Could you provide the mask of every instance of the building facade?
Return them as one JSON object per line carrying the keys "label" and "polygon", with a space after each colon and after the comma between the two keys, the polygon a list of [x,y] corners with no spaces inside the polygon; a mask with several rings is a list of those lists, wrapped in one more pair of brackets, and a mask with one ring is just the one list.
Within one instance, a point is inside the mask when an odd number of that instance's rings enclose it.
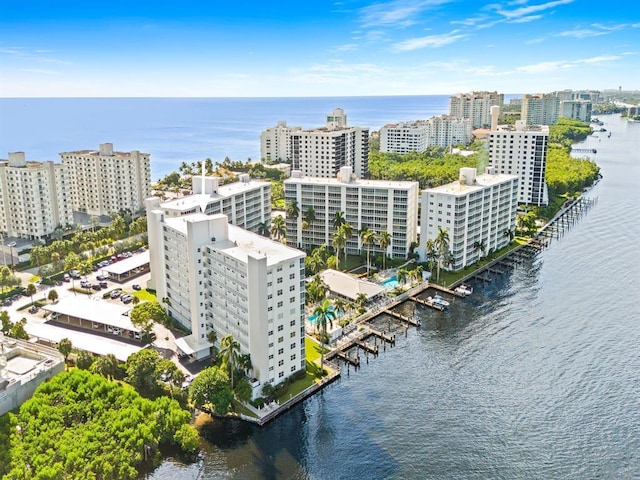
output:
{"label": "building facade", "polygon": [[536,95],[525,94],[522,100],[521,115],[521,119],[527,125],[553,125],[557,124],[560,110],[560,98],[554,94],[534,94]]}
{"label": "building facade", "polygon": [[[406,258],[413,242],[417,241],[417,221],[419,186],[418,182],[413,182],[357,179],[350,167],[343,167],[336,178],[307,177],[296,171],[292,172],[292,177],[284,181],[286,203],[296,202],[301,214],[296,218],[287,218],[287,243],[304,250],[309,250],[322,244],[331,245],[335,228],[333,223],[337,213],[342,212],[345,220],[353,227],[354,234],[347,242],[347,254],[361,254],[363,246],[357,233],[365,227],[377,233],[387,232],[391,235],[392,241],[384,253],[393,258]],[[304,214],[310,207],[313,211],[316,219],[303,228]],[[370,245],[371,254],[383,253],[379,245]]]}
{"label": "building facade", "polygon": [[92,215],[108,215],[121,210],[128,210],[134,215],[144,208],[144,202],[151,194],[150,155],[139,151],[125,152],[114,151],[111,143],[101,144],[98,151],[86,150],[60,153],[61,161],[69,170],[71,182],[70,188],[73,210],[83,212]]}
{"label": "building facade", "polygon": [[588,123],[591,121],[592,103],[590,100],[567,100],[563,101],[560,101],[560,117],[576,120]]}
{"label": "building facade", "polygon": [[26,162],[24,152],[9,153],[9,159],[0,162],[0,230],[5,236],[32,239],[39,239],[51,235],[58,226],[65,226],[73,224],[72,204],[69,194],[71,180],[67,167],[50,161],[42,162]]}
{"label": "building facade", "polygon": [[518,202],[518,175],[497,174],[490,166],[485,174],[477,175],[476,168],[461,168],[459,181],[433,188],[423,190],[421,197],[420,242],[418,253],[421,261],[436,260],[430,259],[426,247],[427,240],[436,240],[440,228],[447,231],[449,236],[449,249],[451,253],[451,263],[446,265],[442,262],[441,266],[456,271],[474,263],[489,252],[498,250],[509,244],[515,231]]}
{"label": "building facade", "polygon": [[454,117],[470,119],[472,124],[471,129],[488,128],[491,122],[490,110],[493,105],[502,108],[504,104],[504,95],[497,92],[477,91],[468,93],[461,93],[450,97],[449,102],[449,114]]}
{"label": "building facade", "polygon": [[260,228],[261,223],[269,223],[271,208],[271,183],[252,179],[248,174],[240,174],[237,182],[220,186],[218,177],[202,176],[192,176],[192,188],[193,194],[162,203],[160,207],[168,218],[189,215],[195,213],[203,213],[207,215],[222,213],[226,215],[231,223],[253,232],[257,232]]}
{"label": "building facade", "polygon": [[231,334],[240,345],[240,354],[250,354],[253,378],[250,382],[254,398],[259,395],[265,383],[279,383],[292,374],[305,369],[304,320],[305,287],[304,280],[304,253],[230,224],[224,214],[208,215],[198,213],[177,217],[166,217],[155,198],[147,200],[151,264],[151,275],[159,298],[163,299],[170,317],[189,330],[191,334],[175,341],[182,354],[202,358],[209,355],[211,345],[207,340],[208,331],[216,331],[217,345],[225,335]]}
{"label": "building facade", "polygon": [[427,120],[423,120],[393,124],[387,124],[380,129],[380,151],[404,154],[412,152],[424,152],[431,146],[444,147],[463,144],[467,145],[471,143],[472,135],[471,120],[447,115],[433,117]]}
{"label": "building facade", "polygon": [[261,161],[274,162],[291,161],[292,157],[291,146],[291,133],[301,131],[302,127],[288,127],[286,121],[279,121],[276,126],[268,128],[262,132],[260,137],[261,151]]}
{"label": "building facade", "polygon": [[499,125],[492,129],[489,135],[489,160],[499,174],[518,175],[520,179],[518,190],[518,202],[522,204],[541,206],[548,204],[548,194],[545,180],[546,160],[549,132],[549,127],[545,125],[526,125],[521,120],[516,122],[514,126],[508,125]]}
{"label": "building facade", "polygon": [[293,169],[302,171],[304,175],[315,177],[332,178],[336,176],[342,166],[350,166],[357,175],[365,178],[368,174],[369,142],[369,129],[363,127],[347,126],[347,117],[343,110],[338,108],[327,116],[326,126],[314,129],[295,131],[290,134]]}

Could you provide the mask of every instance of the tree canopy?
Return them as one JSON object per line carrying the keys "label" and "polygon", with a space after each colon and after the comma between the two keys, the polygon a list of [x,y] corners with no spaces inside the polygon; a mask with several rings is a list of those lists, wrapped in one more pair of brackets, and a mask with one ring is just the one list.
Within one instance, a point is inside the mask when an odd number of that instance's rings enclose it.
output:
{"label": "tree canopy", "polygon": [[189,388],[190,399],[196,406],[204,408],[219,414],[224,414],[228,412],[233,399],[233,395],[228,374],[221,368],[216,366],[212,366],[201,371]]}
{"label": "tree canopy", "polygon": [[132,480],[138,478],[140,466],[157,464],[161,445],[174,445],[186,451],[197,449],[197,433],[188,425],[191,417],[189,412],[181,408],[178,402],[167,397],[161,397],[154,401],[143,398],[131,387],[79,369],[73,369],[56,376],[50,381],[40,385],[32,397],[21,406],[17,414],[8,414],[0,418],[0,439],[5,453],[0,458],[0,474],[7,480],[68,478],[77,479]]}

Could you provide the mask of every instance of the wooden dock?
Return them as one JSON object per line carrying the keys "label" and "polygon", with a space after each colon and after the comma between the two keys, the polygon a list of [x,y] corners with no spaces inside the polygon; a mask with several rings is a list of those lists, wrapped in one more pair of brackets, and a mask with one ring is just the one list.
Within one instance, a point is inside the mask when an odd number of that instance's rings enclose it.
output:
{"label": "wooden dock", "polygon": [[335,353],[334,357],[336,357],[352,365],[357,368],[359,367],[360,363],[360,356],[352,357],[343,351],[341,350],[336,350]]}
{"label": "wooden dock", "polygon": [[367,327],[371,335],[374,335],[379,338],[392,345],[394,345],[396,340],[395,338],[395,334],[386,333],[382,331],[375,329],[369,325]]}
{"label": "wooden dock", "polygon": [[377,345],[372,345],[368,342],[363,340],[361,341],[356,341],[355,344],[356,345],[360,348],[376,356],[378,355],[378,350],[379,350]]}
{"label": "wooden dock", "polygon": [[394,311],[390,309],[387,309],[382,312],[402,321],[414,326],[420,326],[419,322],[413,318],[401,314]]}
{"label": "wooden dock", "polygon": [[431,301],[423,299],[414,296],[412,296],[408,298],[415,302],[428,307],[432,308],[436,310],[443,311],[444,307],[440,305],[435,304]]}

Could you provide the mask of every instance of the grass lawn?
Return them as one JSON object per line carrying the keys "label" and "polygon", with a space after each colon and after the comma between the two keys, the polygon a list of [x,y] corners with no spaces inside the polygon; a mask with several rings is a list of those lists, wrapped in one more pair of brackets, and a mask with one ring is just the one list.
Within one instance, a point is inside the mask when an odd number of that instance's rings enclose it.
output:
{"label": "grass lawn", "polygon": [[[307,362],[311,362],[312,363],[316,361],[316,360],[320,360],[321,353],[321,349],[319,343],[315,341],[308,337],[305,337],[305,346],[306,358]],[[325,347],[324,352],[326,353],[329,351]]]}
{"label": "grass lawn", "polygon": [[153,293],[145,289],[146,290],[141,290],[132,292],[132,295],[139,298],[142,301],[150,301],[148,302],[156,301],[156,295]]}
{"label": "grass lawn", "polygon": [[235,399],[232,401],[233,407],[233,411],[253,418],[258,418],[258,417],[254,412],[247,408],[240,402]]}

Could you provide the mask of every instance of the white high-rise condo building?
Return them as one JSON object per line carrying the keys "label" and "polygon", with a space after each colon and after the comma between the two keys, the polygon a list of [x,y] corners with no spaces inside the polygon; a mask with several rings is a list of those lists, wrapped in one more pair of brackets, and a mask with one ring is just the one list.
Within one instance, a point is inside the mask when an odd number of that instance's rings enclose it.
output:
{"label": "white high-rise condo building", "polygon": [[100,144],[99,150],[86,150],[60,153],[62,163],[68,167],[70,172],[71,186],[70,190],[73,210],[87,213],[91,215],[106,215],[123,210],[128,210],[134,215],[144,208],[144,200],[151,195],[150,158],[149,154],[137,151],[125,152],[114,151],[111,143]]}
{"label": "white high-rise condo building", "polygon": [[[292,171],[292,177],[284,181],[286,203],[296,202],[300,212],[298,218],[287,218],[287,242],[291,245],[306,250],[325,244],[331,246],[335,230],[334,221],[338,212],[342,212],[344,218],[353,228],[354,235],[347,241],[347,254],[360,254],[363,248],[357,232],[365,227],[377,233],[388,232],[391,236],[392,240],[384,253],[392,258],[404,258],[408,255],[412,242],[417,241],[417,222],[419,182],[401,181],[371,180],[358,179],[352,172],[351,167],[342,167],[337,178],[304,177],[300,171]],[[304,225],[306,213],[311,208],[316,219]],[[372,245],[365,248],[371,249],[371,254],[383,253],[379,245]]]}
{"label": "white high-rise condo building", "polygon": [[424,152],[431,146],[444,147],[462,144],[470,144],[472,137],[471,120],[447,115],[441,115],[429,119],[385,125],[380,129],[380,151],[404,154],[411,152]]}
{"label": "white high-rise condo building", "polygon": [[292,126],[288,127],[286,121],[279,121],[276,126],[268,128],[262,132],[260,137],[261,147],[261,160],[274,162],[291,161],[292,157],[291,148],[291,132],[302,131],[301,127]]}
{"label": "white high-rise condo building", "polygon": [[160,207],[168,217],[182,216],[194,213],[202,213],[209,215],[220,213],[227,215],[229,222],[250,231],[256,232],[260,229],[260,225],[269,223],[271,208],[271,182],[251,179],[248,174],[240,174],[237,182],[224,185],[220,185],[218,177],[202,176],[192,176],[192,195],[182,197],[162,203]]}
{"label": "white high-rise condo building", "polygon": [[151,274],[158,296],[165,304],[170,317],[191,331],[191,335],[177,339],[176,344],[181,354],[202,358],[209,355],[211,345],[207,339],[208,332],[215,331],[218,344],[225,335],[231,334],[240,345],[241,354],[250,354],[253,379],[251,383],[254,398],[260,394],[263,385],[268,382],[276,384],[293,374],[305,369],[304,320],[305,287],[304,278],[304,253],[229,223],[224,214],[208,215],[198,213],[177,217],[168,217],[159,206],[159,199],[152,198],[147,200]]}
{"label": "white high-rise condo building", "polygon": [[560,102],[560,117],[576,120],[588,123],[591,121],[592,103],[590,100],[565,100]]}
{"label": "white high-rise condo building", "polygon": [[336,108],[327,118],[326,126],[308,130],[292,131],[290,135],[293,169],[302,171],[304,175],[315,177],[334,178],[342,166],[350,166],[359,177],[366,177],[368,173],[369,139],[369,129],[364,127],[347,126],[347,117],[342,109]]}
{"label": "white high-rise condo building", "polygon": [[454,117],[471,119],[473,129],[480,128],[485,128],[489,126],[491,122],[490,107],[495,106],[502,108],[504,101],[504,95],[497,92],[478,91],[467,93],[461,93],[450,97],[449,104],[449,114]]}
{"label": "white high-rise condo building", "polygon": [[31,239],[40,239],[53,233],[56,227],[73,224],[72,203],[69,195],[70,183],[70,175],[66,166],[49,161],[41,162],[26,162],[24,152],[10,152],[8,160],[0,160],[0,232],[7,236]]}
{"label": "white high-rise condo building", "polygon": [[460,180],[453,183],[423,190],[421,198],[420,241],[418,252],[421,261],[436,260],[438,258],[427,258],[431,255],[426,249],[427,241],[437,239],[440,229],[448,231],[451,263],[441,263],[442,267],[456,271],[474,263],[491,250],[495,251],[509,244],[515,231],[518,196],[518,175],[497,174],[491,166],[485,174],[477,175],[476,168],[460,168]]}
{"label": "white high-rise condo building", "polygon": [[400,154],[406,154],[412,152],[423,152],[427,150],[428,144],[428,127],[425,121],[415,121],[411,122],[404,122],[384,125],[380,131],[380,152],[394,152]]}
{"label": "white high-rise condo building", "polygon": [[555,94],[537,94],[533,95],[525,94],[522,100],[521,115],[521,119],[527,125],[556,125],[559,116],[560,100]]}
{"label": "white high-rise condo building", "polygon": [[514,126],[508,125],[497,125],[498,112],[495,116],[495,122],[489,135],[489,160],[499,174],[514,174],[520,177],[518,197],[518,203],[539,206],[548,205],[548,194],[545,180],[546,160],[549,132],[549,127],[545,125],[525,125],[523,121],[516,121]]}

